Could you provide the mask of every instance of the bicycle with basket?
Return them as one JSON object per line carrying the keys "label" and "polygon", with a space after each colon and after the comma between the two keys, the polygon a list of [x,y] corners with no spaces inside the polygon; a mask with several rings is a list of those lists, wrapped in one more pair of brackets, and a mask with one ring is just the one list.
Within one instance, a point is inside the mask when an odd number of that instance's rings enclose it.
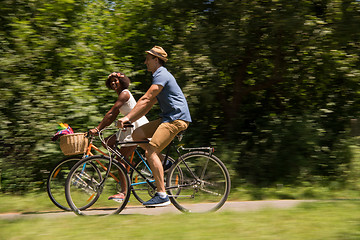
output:
{"label": "bicycle with basket", "polygon": [[[71,211],[71,209],[68,205],[65,196],[65,184],[67,176],[71,169],[76,163],[85,158],[93,155],[94,151],[101,155],[108,155],[104,152],[93,143],[94,137],[89,135],[86,133],[74,133],[72,134],[64,135],[60,137],[60,147],[62,151],[67,157],[56,163],[52,170],[50,172],[47,179],[47,192],[50,199],[54,204],[54,205],[63,210],[67,211]],[[128,167],[127,171],[132,181],[132,192],[135,198],[141,203],[148,200],[153,196],[149,194],[148,189],[143,187],[144,180],[138,174]],[[137,148],[130,157],[129,162],[137,169],[139,169],[149,177],[152,176],[151,171],[146,162],[145,158]],[[89,198],[87,202],[85,202],[83,206],[78,206],[82,210],[91,206],[95,202]],[[169,162],[175,162],[170,156],[164,164],[169,164]]]}
{"label": "bicycle with basket", "polygon": [[[72,210],[79,215],[99,215],[118,214],[124,209],[129,200],[131,192],[145,192],[148,197],[153,196],[156,191],[156,187],[150,169],[144,160],[141,167],[134,167],[120,152],[121,144],[131,143],[135,144],[148,143],[148,141],[120,142],[113,148],[106,145],[103,134],[103,130],[98,133],[100,139],[109,152],[108,156],[102,155],[91,156],[78,161],[71,169],[66,180],[65,189],[66,200]],[[170,148],[174,148],[178,156],[166,175],[166,190],[173,205],[182,212],[200,212],[215,211],[222,207],[228,197],[230,190],[230,177],[227,169],[223,163],[213,153],[213,148],[209,147],[192,148],[176,147],[173,141],[167,148],[165,159],[166,161],[169,157]],[[121,192],[126,196],[122,202],[109,201],[107,197],[115,192]],[[115,157],[119,158],[132,170],[128,176],[126,168]],[[90,202],[92,207],[82,208]],[[182,136],[181,134],[177,136],[181,140]],[[188,152],[183,154],[184,151]]]}

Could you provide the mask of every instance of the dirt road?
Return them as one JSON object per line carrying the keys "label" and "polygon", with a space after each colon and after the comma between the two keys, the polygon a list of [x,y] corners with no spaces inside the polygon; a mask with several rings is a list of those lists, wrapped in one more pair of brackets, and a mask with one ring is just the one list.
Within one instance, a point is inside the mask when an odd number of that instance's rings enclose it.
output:
{"label": "dirt road", "polygon": [[[281,209],[294,207],[300,203],[304,202],[308,202],[312,200],[270,200],[266,201],[250,201],[230,202],[226,202],[224,206],[218,211],[256,211],[261,209],[270,208],[276,208]],[[119,214],[139,214],[148,215],[173,214],[180,214],[182,213],[172,205],[166,207],[154,208],[145,208],[140,205],[136,205],[134,206],[128,206]],[[46,212],[34,212],[14,213],[10,213],[0,214],[0,219],[8,219],[25,218],[44,217],[49,218],[69,216],[76,216],[73,212],[55,211],[50,211]],[[199,208],[204,207],[205,203],[201,204],[197,204]]]}

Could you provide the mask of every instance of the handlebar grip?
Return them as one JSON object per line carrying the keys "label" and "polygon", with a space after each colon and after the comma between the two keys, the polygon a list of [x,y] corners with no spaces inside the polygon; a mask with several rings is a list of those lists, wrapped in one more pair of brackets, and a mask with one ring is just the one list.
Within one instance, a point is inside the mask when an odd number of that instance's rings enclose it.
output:
{"label": "handlebar grip", "polygon": [[[134,127],[133,123],[132,125],[130,121],[127,121],[129,122],[125,122],[123,125],[123,128]],[[119,129],[118,122],[119,121],[116,121],[116,125],[115,123],[116,127],[118,127]]]}
{"label": "handlebar grip", "polygon": [[130,121],[126,122],[125,122],[123,127],[126,128],[130,127],[134,127],[134,125],[132,125]]}
{"label": "handlebar grip", "polygon": [[90,135],[90,130],[86,132],[85,135],[86,138],[90,138],[91,134]]}

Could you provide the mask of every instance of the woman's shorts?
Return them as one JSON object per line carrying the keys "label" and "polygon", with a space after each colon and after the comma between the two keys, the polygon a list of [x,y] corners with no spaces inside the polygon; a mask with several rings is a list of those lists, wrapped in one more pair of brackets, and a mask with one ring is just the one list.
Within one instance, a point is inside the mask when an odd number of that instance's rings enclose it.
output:
{"label": "woman's shorts", "polygon": [[[130,127],[123,129],[119,129],[119,130],[116,134],[117,141],[120,142],[133,142],[132,134],[135,129],[149,122],[145,116],[142,117],[133,123],[133,126],[135,127]],[[136,146],[138,144],[134,144],[128,143],[130,144],[121,144],[122,147]]]}

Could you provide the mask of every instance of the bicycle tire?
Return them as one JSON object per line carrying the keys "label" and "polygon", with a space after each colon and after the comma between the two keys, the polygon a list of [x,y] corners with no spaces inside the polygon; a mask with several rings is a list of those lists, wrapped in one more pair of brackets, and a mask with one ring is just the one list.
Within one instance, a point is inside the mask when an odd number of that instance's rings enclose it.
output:
{"label": "bicycle tire", "polygon": [[54,205],[63,210],[67,211],[71,211],[71,208],[68,207],[65,196],[65,184],[68,173],[75,164],[83,158],[79,156],[70,156],[58,162],[52,170],[51,170],[47,179],[47,183],[46,188],[48,195],[50,199],[54,204]]}
{"label": "bicycle tire", "polygon": [[[135,171],[132,168],[130,172],[131,187],[132,193],[137,200],[141,203],[142,203],[149,200],[153,197],[155,196],[156,190],[151,187],[141,175],[140,175]],[[142,173],[145,177],[148,177],[148,180],[154,181],[151,171],[149,166],[145,164],[141,159],[135,166],[135,170],[136,169]],[[168,160],[172,162],[173,163],[176,161],[168,155]],[[154,184],[155,186],[155,182],[153,182]],[[166,180],[165,176],[164,179]]]}
{"label": "bicycle tire", "polygon": [[[222,207],[226,201],[230,192],[231,183],[230,176],[226,167],[216,156],[207,152],[193,151],[180,156],[177,162],[171,168],[167,176],[166,187],[172,204],[178,209],[183,212],[206,212],[215,211]],[[198,177],[196,178],[192,175],[194,174]]]}
{"label": "bicycle tire", "polygon": [[[65,190],[65,194],[67,202],[72,210],[78,215],[103,215],[118,214],[125,208],[130,196],[130,181],[128,176],[124,167],[115,160],[113,160],[108,178],[104,180],[104,185],[100,185],[105,177],[106,176],[106,172],[109,166],[110,158],[103,155],[99,155],[93,156],[84,159],[75,164],[69,173],[66,181]],[[124,192],[125,197],[123,201],[119,203],[112,200],[108,200],[108,196],[112,195],[116,192]],[[80,207],[90,199],[94,203],[91,207],[81,210]],[[121,189],[121,177],[123,177],[126,189]],[[99,177],[97,172],[100,172]]]}

